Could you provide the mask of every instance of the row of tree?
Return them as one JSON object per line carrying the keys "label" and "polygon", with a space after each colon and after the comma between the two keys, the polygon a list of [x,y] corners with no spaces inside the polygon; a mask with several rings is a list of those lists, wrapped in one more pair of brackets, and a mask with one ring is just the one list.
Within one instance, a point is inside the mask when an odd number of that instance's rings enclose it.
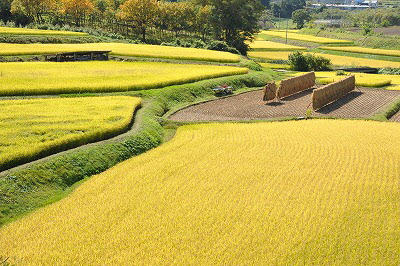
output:
{"label": "row of tree", "polygon": [[223,41],[242,52],[246,51],[245,41],[253,38],[254,34],[259,31],[258,19],[265,8],[261,1],[269,5],[269,0],[191,0],[176,2],[152,0],[1,0],[0,13],[3,20],[7,20],[7,16],[23,16],[29,21],[39,24],[45,22],[56,24],[71,23],[77,26],[90,26],[110,27],[110,24],[122,23],[140,34],[142,41],[146,42],[149,30],[167,31],[177,36],[182,33],[199,36],[204,39],[206,37]]}

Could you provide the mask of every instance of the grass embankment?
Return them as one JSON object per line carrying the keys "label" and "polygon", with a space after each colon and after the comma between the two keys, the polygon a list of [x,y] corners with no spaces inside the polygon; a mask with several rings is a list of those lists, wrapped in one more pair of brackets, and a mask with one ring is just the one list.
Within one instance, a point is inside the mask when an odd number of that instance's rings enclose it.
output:
{"label": "grass embankment", "polygon": [[400,56],[400,51],[398,50],[393,50],[377,49],[361,47],[353,46],[338,47],[334,46],[335,47],[322,46],[324,47],[320,47],[320,49],[338,51],[351,52],[355,53],[370,54],[380,55],[393,56]]}
{"label": "grass embankment", "polygon": [[[400,90],[400,76],[396,75],[375,74],[355,73],[346,73],[346,75],[355,75],[356,79],[356,86],[370,87],[377,88],[384,87],[389,90]],[[347,76],[337,75],[336,76],[336,72],[316,72],[315,71],[318,83],[322,84],[326,84],[338,81]],[[301,72],[294,75],[305,74]]]}
{"label": "grass embankment", "polygon": [[77,32],[68,31],[50,30],[43,30],[35,29],[21,28],[1,27],[0,28],[0,35],[53,35],[74,36],[87,36],[88,34],[89,33]]}
{"label": "grass embankment", "polygon": [[306,48],[304,47],[289,45],[275,42],[267,41],[255,41],[251,43],[249,43],[251,50],[257,51],[256,50],[260,51],[264,50],[271,51],[289,51],[306,50]]}
{"label": "grass embankment", "polygon": [[[343,66],[364,66],[380,68],[384,68],[388,67],[395,68],[400,68],[400,62],[387,61],[362,58],[349,57],[345,56],[336,55],[319,53],[312,53],[312,54],[321,56],[327,58],[331,59],[332,65]],[[255,51],[248,53],[250,57],[266,59],[275,60],[288,60],[288,57],[291,52],[287,52],[283,51],[279,52],[259,52]]]}
{"label": "grass embankment", "polygon": [[396,265],[400,263],[399,249],[400,227],[399,213],[400,139],[392,137],[400,135],[400,128],[397,124],[366,121],[322,120],[308,120],[270,123],[189,125],[179,129],[174,139],[159,148],[125,162],[87,181],[66,198],[2,229],[0,233],[0,249],[11,263],[32,264],[107,264],[172,264],[220,265],[235,264],[278,264],[355,265],[359,264]]}
{"label": "grass embankment", "polygon": [[36,95],[70,93],[93,92],[114,92],[156,88],[176,84],[181,84],[206,79],[223,76],[243,74],[248,73],[248,69],[235,67],[186,64],[175,64],[156,62],[137,62],[93,61],[91,62],[68,62],[64,63],[44,62],[0,63],[0,95]]}
{"label": "grass embankment", "polygon": [[134,112],[141,104],[141,99],[125,96],[111,96],[105,97],[64,98],[48,99],[13,100],[6,100],[0,101],[0,171],[27,162],[74,147],[115,136],[127,130],[132,120]]}
{"label": "grass embankment", "polygon": [[50,159],[32,164],[29,169],[16,169],[0,176],[0,221],[0,225],[12,219],[60,198],[66,193],[73,184],[85,178],[102,172],[120,162],[157,146],[162,142],[164,134],[162,115],[170,110],[183,105],[203,99],[215,98],[214,93],[210,88],[227,83],[237,88],[250,87],[262,87],[271,77],[272,72],[262,72],[262,73],[225,77],[201,81],[190,84],[171,86],[167,88],[125,93],[132,96],[138,96],[144,99],[143,107],[137,112],[134,129],[130,131],[119,140],[104,144],[85,147],[56,156]]}
{"label": "grass embankment", "polygon": [[192,48],[177,47],[153,45],[141,44],[113,43],[93,43],[71,44],[18,44],[0,43],[0,55],[34,55],[81,51],[103,51],[110,50],[113,55],[144,57],[155,58],[176,59],[193,60],[217,62],[239,62],[240,58],[239,55],[226,52]]}
{"label": "grass embankment", "polygon": [[[296,32],[288,31],[287,38],[290,39],[302,41],[311,42],[322,44],[342,44],[346,43],[351,44],[352,42],[347,40],[343,40],[330,38],[318,37],[310,35],[301,34]],[[260,32],[261,36],[264,35],[274,36],[275,37],[286,38],[286,31],[264,31],[266,30]]]}

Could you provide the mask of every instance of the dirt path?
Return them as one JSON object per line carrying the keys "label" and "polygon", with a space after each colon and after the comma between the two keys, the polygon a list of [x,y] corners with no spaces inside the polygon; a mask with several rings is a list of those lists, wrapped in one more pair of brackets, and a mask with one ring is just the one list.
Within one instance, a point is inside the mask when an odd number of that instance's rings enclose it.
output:
{"label": "dirt path", "polygon": [[[173,114],[169,117],[171,120],[184,122],[199,121],[216,121],[239,120],[252,120],[296,116],[304,116],[307,109],[310,103],[312,90],[305,91],[301,93],[286,98],[280,103],[273,102],[267,104],[262,101],[262,90],[260,90],[199,104],[185,108]],[[400,97],[400,91],[392,91],[362,88],[361,92],[355,91],[352,92],[338,101],[327,106],[318,111],[313,113],[314,116],[324,116],[346,118],[364,118],[369,117],[375,114],[384,106],[394,101]]]}

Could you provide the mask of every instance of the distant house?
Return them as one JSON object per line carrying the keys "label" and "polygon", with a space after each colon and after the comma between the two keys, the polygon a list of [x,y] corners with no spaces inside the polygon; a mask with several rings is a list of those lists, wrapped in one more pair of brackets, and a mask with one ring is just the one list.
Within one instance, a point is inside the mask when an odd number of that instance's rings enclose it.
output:
{"label": "distant house", "polygon": [[313,2],[312,7],[317,8],[318,8],[323,5],[324,5],[329,8],[336,8],[344,10],[360,10],[368,8],[374,8],[378,7],[378,0],[313,0]]}

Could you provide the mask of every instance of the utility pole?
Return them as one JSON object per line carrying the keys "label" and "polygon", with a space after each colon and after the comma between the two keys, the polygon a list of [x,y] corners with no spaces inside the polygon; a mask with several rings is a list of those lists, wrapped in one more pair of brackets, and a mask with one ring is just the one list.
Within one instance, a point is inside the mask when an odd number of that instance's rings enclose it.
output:
{"label": "utility pole", "polygon": [[286,23],[286,45],[288,41],[288,21],[290,20],[287,20]]}

